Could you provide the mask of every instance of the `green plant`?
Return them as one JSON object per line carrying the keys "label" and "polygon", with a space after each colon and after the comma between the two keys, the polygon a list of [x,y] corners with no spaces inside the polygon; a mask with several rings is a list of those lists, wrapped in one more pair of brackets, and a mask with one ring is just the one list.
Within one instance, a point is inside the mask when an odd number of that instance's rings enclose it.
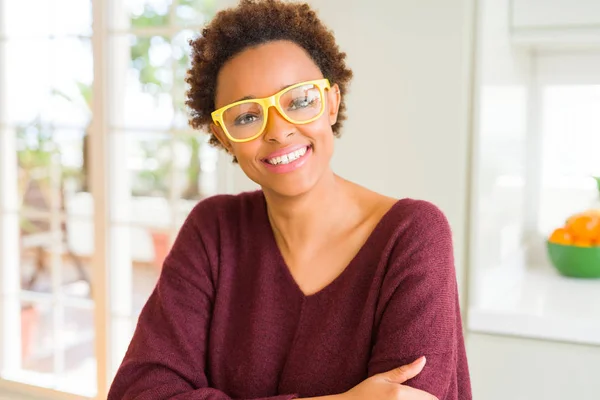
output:
{"label": "green plant", "polygon": [[139,148],[143,155],[145,168],[138,172],[133,183],[133,195],[140,196],[166,196],[168,192],[170,180],[169,143],[168,139],[153,141],[143,141],[139,143]]}
{"label": "green plant", "polygon": [[[162,93],[169,87],[170,83],[165,77],[165,67],[160,65],[153,65],[149,56],[152,46],[161,45],[169,41],[168,37],[160,36],[153,37],[136,37],[131,47],[131,55],[132,65],[137,69],[139,81],[143,90],[148,93],[155,95]],[[205,141],[195,136],[185,135],[180,139],[190,150],[189,162],[186,171],[186,187],[183,191],[182,197],[188,199],[198,198],[201,194],[199,184],[201,171],[200,152]],[[159,162],[159,166],[141,171],[136,178],[141,184],[149,185],[154,182],[154,191],[164,193],[167,189],[166,185],[169,179],[169,161],[160,159],[157,154],[162,151],[160,147],[153,148],[148,145],[143,149],[147,156]],[[176,69],[169,74],[174,78],[173,83],[176,95],[173,101],[176,110],[185,110],[184,79],[190,61],[188,52],[183,49],[174,55],[175,63],[171,66]],[[169,13],[158,13],[151,5],[145,4],[142,14],[134,15],[131,19],[131,27],[136,28],[147,28],[157,26],[163,26],[168,23]],[[187,14],[200,13],[208,17],[214,14],[216,7],[216,0],[179,0],[177,8]],[[169,141],[161,141],[162,146],[169,146]]]}
{"label": "green plant", "polygon": [[[52,131],[41,122],[40,118],[36,117],[32,122],[16,127],[17,151],[18,179],[18,193],[20,202],[36,208],[43,208],[48,207],[45,194],[49,192],[52,184],[51,168],[58,163],[59,151],[52,139]],[[29,218],[21,216],[20,222],[21,230],[26,233],[32,233],[39,230],[38,224]]]}
{"label": "green plant", "polygon": [[[176,110],[185,110],[185,85],[184,78],[190,61],[188,52],[182,48],[175,56],[175,63],[167,66],[153,64],[150,55],[154,46],[162,45],[169,42],[170,38],[164,36],[140,37],[133,38],[130,49],[131,66],[136,70],[140,86],[143,91],[154,96],[170,91],[170,84],[175,85],[174,92],[177,94],[173,100]],[[134,195],[165,195],[168,189],[170,159],[160,156],[170,144],[168,140],[156,142],[159,145],[143,142],[141,150],[146,159],[145,168],[137,173],[134,178]],[[180,139],[190,148],[190,157],[186,174],[186,187],[183,193],[183,198],[196,198],[200,195],[199,180],[201,172],[200,151],[205,142],[200,138],[186,135]],[[159,12],[149,4],[145,4],[141,13],[132,15],[130,21],[132,28],[141,29],[167,25],[169,16],[169,11]],[[52,91],[52,95],[63,98],[81,108],[89,117],[90,123],[92,116],[92,85],[82,82],[75,82],[77,89],[73,96],[57,89]],[[83,164],[80,170],[66,169],[62,172],[67,176],[77,180],[80,190],[89,191],[89,122],[83,133]],[[202,14],[208,16],[215,14],[216,0],[178,0],[178,10],[189,15]],[[166,73],[172,66],[176,70]],[[169,75],[174,78],[171,84]]]}
{"label": "green plant", "polygon": [[186,177],[187,183],[186,188],[181,196],[186,199],[195,199],[201,196],[199,185],[199,179],[201,171],[200,154],[201,147],[203,143],[202,139],[194,136],[184,136],[184,141],[188,146],[191,151],[188,168],[186,170]]}
{"label": "green plant", "polygon": [[51,89],[51,95],[63,98],[68,101],[78,106],[88,117],[88,122],[83,132],[82,143],[82,165],[81,169],[76,169],[63,166],[63,176],[66,178],[74,178],[79,184],[79,190],[86,192],[89,191],[89,167],[90,163],[89,150],[89,131],[91,126],[92,110],[92,98],[93,94],[91,84],[87,84],[83,82],[77,81],[75,83],[78,95],[75,97],[69,95],[57,89]]}

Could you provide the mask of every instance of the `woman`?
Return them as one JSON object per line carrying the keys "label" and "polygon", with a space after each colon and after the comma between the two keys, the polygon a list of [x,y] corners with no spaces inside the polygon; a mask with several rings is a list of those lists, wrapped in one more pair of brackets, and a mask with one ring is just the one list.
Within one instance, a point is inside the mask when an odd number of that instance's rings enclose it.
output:
{"label": "woman", "polygon": [[330,167],[334,141],[345,118],[344,96],[352,74],[330,31],[325,28],[308,5],[285,3],[274,0],[243,0],[238,7],[220,12],[192,44],[193,62],[186,81],[190,84],[187,104],[192,110],[192,127],[210,128],[212,144],[223,147],[262,190],[238,195],[220,195],[201,201],[187,218],[165,262],[157,286],[143,309],[131,344],[112,385],[108,399],[285,399],[327,396],[343,399],[471,399],[470,385],[460,317],[450,228],[441,210],[428,202],[409,199],[396,200],[373,192],[336,176]]}

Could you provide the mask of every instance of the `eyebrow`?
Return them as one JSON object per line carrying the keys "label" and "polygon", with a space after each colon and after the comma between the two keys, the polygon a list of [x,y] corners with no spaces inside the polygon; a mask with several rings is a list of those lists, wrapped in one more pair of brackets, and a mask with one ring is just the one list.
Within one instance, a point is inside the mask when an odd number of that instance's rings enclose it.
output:
{"label": "eyebrow", "polygon": [[[229,103],[230,104],[245,100],[256,99],[256,96],[250,95],[249,95]],[[288,84],[290,85],[285,85],[280,88],[276,93],[280,92],[281,91],[290,86],[295,85],[293,84]],[[299,83],[298,81],[297,83]]]}

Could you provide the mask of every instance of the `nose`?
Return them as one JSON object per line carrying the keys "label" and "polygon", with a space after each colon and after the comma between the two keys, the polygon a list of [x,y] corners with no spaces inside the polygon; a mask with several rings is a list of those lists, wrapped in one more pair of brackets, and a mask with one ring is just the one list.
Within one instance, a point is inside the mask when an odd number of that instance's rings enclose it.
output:
{"label": "nose", "polygon": [[295,126],[286,120],[279,112],[275,107],[270,107],[268,111],[267,118],[267,123],[265,128],[264,139],[270,142],[277,142],[281,143],[285,142],[286,138],[292,135],[295,130]]}

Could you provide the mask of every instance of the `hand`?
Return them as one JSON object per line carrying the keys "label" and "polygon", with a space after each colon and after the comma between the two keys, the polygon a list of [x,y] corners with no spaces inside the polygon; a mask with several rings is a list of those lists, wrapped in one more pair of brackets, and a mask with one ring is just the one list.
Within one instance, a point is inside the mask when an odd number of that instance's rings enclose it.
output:
{"label": "hand", "polygon": [[410,364],[399,367],[389,371],[372,376],[342,395],[343,400],[438,400],[436,397],[426,392],[402,384],[420,373],[425,365],[426,361],[425,357],[421,357]]}

